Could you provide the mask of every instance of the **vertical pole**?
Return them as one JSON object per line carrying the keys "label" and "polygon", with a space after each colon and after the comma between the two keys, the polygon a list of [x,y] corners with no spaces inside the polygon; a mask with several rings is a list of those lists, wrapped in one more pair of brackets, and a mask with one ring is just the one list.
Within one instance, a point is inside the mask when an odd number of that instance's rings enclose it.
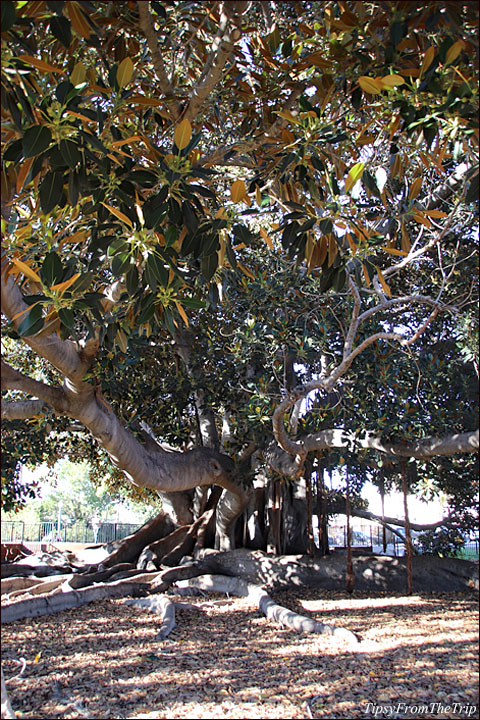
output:
{"label": "vertical pole", "polygon": [[351,513],[350,502],[349,475],[347,469],[346,478],[346,520],[347,524],[346,528],[347,540],[347,556],[346,579],[346,588],[347,592],[352,593],[354,586],[355,580],[352,557],[350,521],[350,511]]}
{"label": "vertical pole", "polygon": [[402,484],[404,500],[405,528],[405,533],[407,556],[408,593],[408,594],[412,594],[412,589],[413,585],[412,580],[412,560],[413,550],[408,512],[407,491],[406,464],[404,460],[401,464],[401,468]]}
{"label": "vertical pole", "polygon": [[58,539],[60,539],[61,527],[61,523],[62,509],[63,501],[61,500],[60,499],[58,508],[57,527],[57,535]]}
{"label": "vertical pole", "polygon": [[[384,522],[385,512],[384,504],[385,496],[385,492],[384,471],[382,466],[379,473],[379,481],[381,501],[381,506],[382,520]],[[386,553],[387,547],[387,542],[386,529],[384,523],[382,521],[382,536],[383,552]]]}
{"label": "vertical pole", "polygon": [[323,556],[329,554],[328,520],[326,495],[327,491],[325,483],[325,470],[319,461],[319,465],[317,473],[317,482],[319,483],[320,505],[320,512],[317,511],[318,521],[319,543],[320,554]]}

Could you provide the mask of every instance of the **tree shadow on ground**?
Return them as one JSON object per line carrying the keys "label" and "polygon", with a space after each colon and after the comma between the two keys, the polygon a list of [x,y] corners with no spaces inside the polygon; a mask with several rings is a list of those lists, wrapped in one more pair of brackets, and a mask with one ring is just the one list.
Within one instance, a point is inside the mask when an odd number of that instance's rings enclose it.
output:
{"label": "tree shadow on ground", "polygon": [[[127,718],[146,708],[157,711],[157,717],[365,717],[366,703],[383,704],[396,701],[410,703],[474,704],[476,641],[473,601],[469,596],[373,597],[371,604],[392,601],[396,604],[367,608],[368,598],[334,597],[331,601],[321,592],[322,611],[308,612],[302,604],[305,594],[314,603],[315,591],[288,593],[288,607],[361,633],[362,641],[358,646],[346,647],[326,636],[298,636],[294,632],[273,626],[245,600],[194,599],[199,608],[177,610],[178,627],[165,642],[156,641],[159,618],[116,601],[104,601],[44,618],[17,622],[4,627],[3,662],[7,678],[19,670],[12,660],[23,657],[28,661],[25,675],[9,684],[12,703],[27,718],[79,717],[78,712],[68,704],[79,700],[92,718]],[[285,602],[284,591],[274,597]],[[350,607],[338,608],[343,601]]]}

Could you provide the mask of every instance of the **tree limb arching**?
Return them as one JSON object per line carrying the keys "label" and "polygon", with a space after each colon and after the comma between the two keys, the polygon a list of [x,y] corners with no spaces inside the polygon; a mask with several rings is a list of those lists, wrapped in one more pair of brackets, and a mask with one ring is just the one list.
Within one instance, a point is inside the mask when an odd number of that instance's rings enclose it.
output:
{"label": "tree limb arching", "polygon": [[[370,511],[359,508],[351,508],[351,515],[360,518],[373,521],[385,525],[388,529],[392,529],[390,526],[405,528],[405,522],[403,519],[378,515]],[[448,516],[434,523],[423,524],[419,523],[410,523],[411,529],[417,532],[425,532],[446,526],[451,527],[453,526]],[[344,511],[340,504],[335,504],[335,513],[343,513]]]}
{"label": "tree limb arching", "polygon": [[[455,308],[441,303],[441,291],[436,298],[419,295],[410,295],[387,299],[377,284],[376,292],[380,302],[361,313],[362,299],[358,288],[351,274],[347,273],[348,289],[353,301],[350,322],[345,335],[342,360],[319,378],[296,388],[278,404],[273,414],[272,421],[275,440],[283,450],[296,458],[296,462],[298,466],[309,451],[331,448],[331,442],[344,447],[348,446],[347,438],[350,437],[352,446],[374,449],[394,456],[423,458],[439,454],[452,454],[452,452],[473,452],[478,449],[478,432],[458,434],[442,438],[425,438],[406,445],[385,443],[367,432],[357,441],[348,431],[340,430],[323,431],[295,440],[288,438],[284,419],[286,414],[298,401],[306,398],[311,391],[319,390],[331,392],[339,380],[351,366],[356,357],[378,340],[394,341],[405,347],[410,347],[427,329],[439,312],[454,312]],[[373,333],[354,347],[354,341],[362,324],[374,316],[389,310],[394,312],[402,308],[407,308],[415,305],[425,305],[433,309],[420,325],[408,337],[397,331],[391,332],[383,330]],[[424,247],[383,271],[383,277],[396,272],[435,245],[439,243],[453,220],[453,212],[449,217],[443,229],[430,241]]]}
{"label": "tree limb arching", "polygon": [[[93,361],[97,346],[96,339],[87,341],[84,348],[79,348],[71,341],[63,341],[56,335],[46,337],[27,336],[24,340],[36,353],[54,366],[66,378],[63,386],[53,387],[30,378],[2,362],[2,389],[20,390],[30,395],[36,400],[47,403],[56,414],[70,417],[83,424],[106,451],[115,465],[121,469],[127,478],[135,485],[167,493],[176,493],[197,487],[215,484],[229,491],[224,503],[222,528],[225,532],[224,549],[229,548],[233,522],[243,510],[248,500],[246,492],[228,476],[232,468],[231,459],[207,448],[200,448],[182,453],[165,451],[159,446],[153,450],[142,445],[132,432],[125,427],[96,387],[83,379]],[[19,289],[12,277],[2,271],[1,278],[2,298],[2,310],[15,326],[18,322],[16,315],[28,307],[23,300]]]}

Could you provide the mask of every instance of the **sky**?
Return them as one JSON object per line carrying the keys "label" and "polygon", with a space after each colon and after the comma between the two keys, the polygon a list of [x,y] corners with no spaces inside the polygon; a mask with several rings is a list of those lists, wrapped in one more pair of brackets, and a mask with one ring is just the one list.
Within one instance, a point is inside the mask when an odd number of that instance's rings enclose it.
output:
{"label": "sky", "polygon": [[[434,523],[443,518],[443,503],[439,500],[431,501],[427,503],[418,499],[410,494],[407,501],[410,521],[425,524]],[[404,518],[403,493],[395,492],[385,496],[385,515],[391,517]],[[369,510],[376,514],[381,514],[381,503],[379,491],[372,483],[368,482],[364,487],[361,496],[369,501]]]}

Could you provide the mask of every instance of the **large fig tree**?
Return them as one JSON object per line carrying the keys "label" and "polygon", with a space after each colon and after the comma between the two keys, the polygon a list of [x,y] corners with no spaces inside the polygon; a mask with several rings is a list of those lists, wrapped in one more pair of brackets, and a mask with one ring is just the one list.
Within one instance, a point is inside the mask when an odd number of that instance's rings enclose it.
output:
{"label": "large fig tree", "polygon": [[[3,417],[19,420],[49,411],[85,426],[133,484],[157,490],[178,524],[192,523],[192,491],[205,514],[216,508],[218,545],[230,547],[234,522],[248,502],[248,493],[232,475],[232,460],[219,452],[218,430],[204,394],[188,332],[196,312],[226,303],[232,272],[245,288],[256,277],[269,284],[255,251],[259,243],[297,268],[297,276],[285,292],[296,293],[305,272],[319,277],[310,301],[312,317],[331,306],[332,294],[342,302],[337,346],[323,353],[310,329],[318,355],[318,374],[305,383],[285,384],[272,415],[274,437],[295,475],[301,476],[308,453],[330,448],[371,449],[394,458],[420,458],[476,451],[479,434],[469,428],[442,436],[389,433],[386,427],[361,432],[340,425],[300,435],[296,421],[286,420],[314,390],[329,398],[342,379],[355,370],[354,362],[375,345],[385,354],[394,344],[412,353],[416,342],[445,314],[462,323],[471,311],[476,289],[470,270],[477,243],[472,227],[478,184],[476,82],[473,64],[477,15],[472,4],[336,3],[235,2],[3,3],[2,64],[3,159],[2,172],[2,305],[8,338],[25,344],[51,367],[49,374],[23,371],[5,356],[2,367]],[[102,393],[99,363],[127,355],[132,342],[152,343],[166,331],[192,383],[204,447],[178,452],[166,449],[144,429],[136,433]],[[214,484],[226,491],[220,500],[197,491]],[[286,351],[284,376],[289,375],[295,355]],[[271,311],[282,322],[282,303]]]}

